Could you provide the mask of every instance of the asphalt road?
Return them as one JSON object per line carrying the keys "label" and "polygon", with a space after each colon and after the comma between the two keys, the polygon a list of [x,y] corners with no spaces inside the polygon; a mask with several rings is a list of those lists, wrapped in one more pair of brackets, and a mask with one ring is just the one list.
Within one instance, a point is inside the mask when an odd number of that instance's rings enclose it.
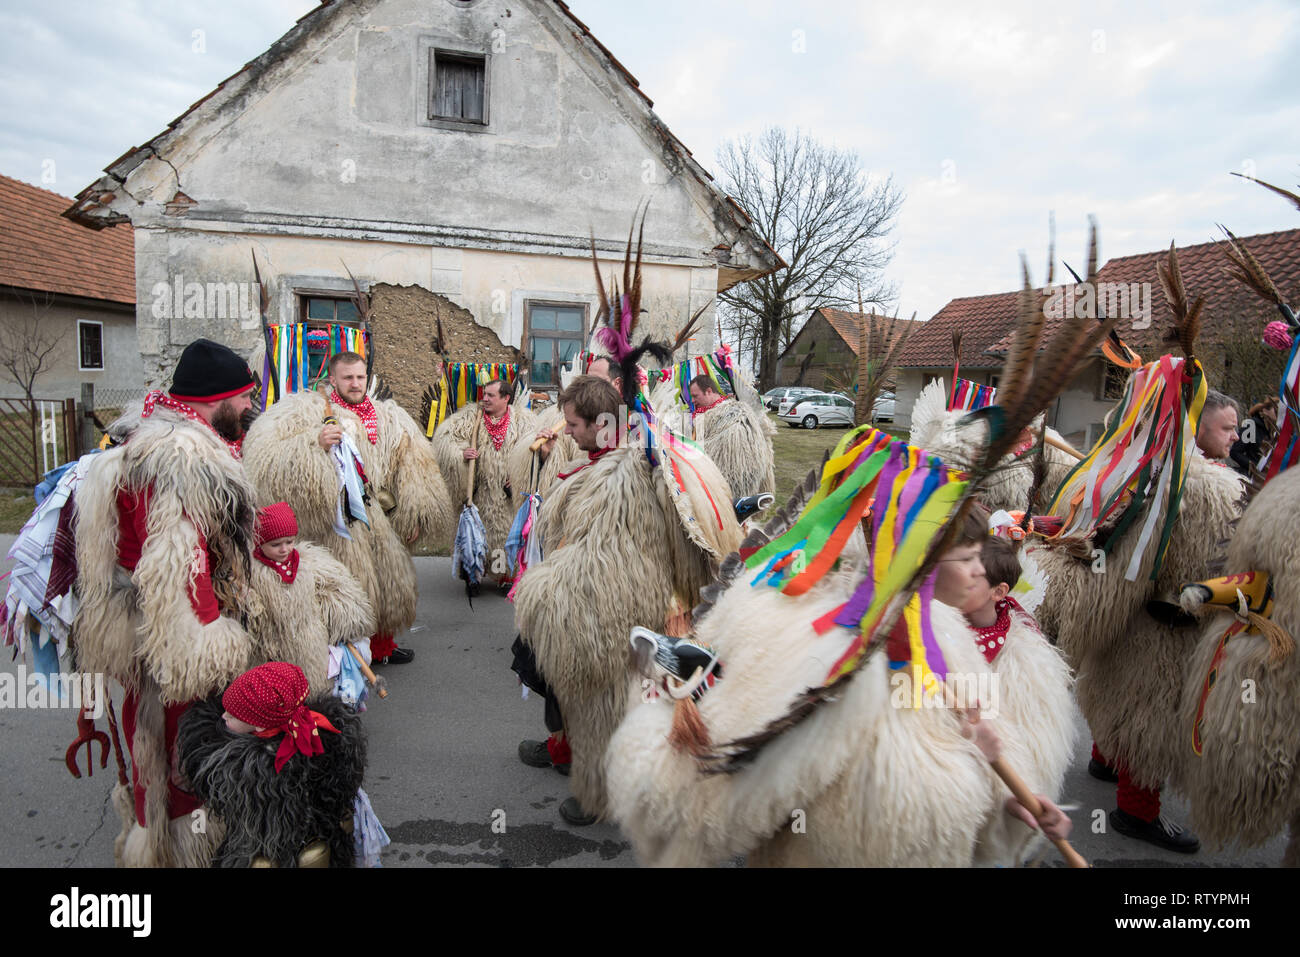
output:
{"label": "asphalt road", "polygon": [[[520,739],[544,737],[541,702],[535,695],[524,701],[510,665],[514,607],[495,593],[480,596],[471,611],[447,558],[416,558],[421,595],[417,625],[401,643],[417,650],[413,663],[383,668],[391,694],[383,701],[372,698],[365,719],[371,740],[366,788],[393,842],[382,859],[385,867],[432,866],[636,866],[632,850],[613,825],[572,828],[558,817],[557,806],[568,795],[567,780],[555,772],[521,765],[516,754]],[[10,866],[73,867],[111,866],[118,821],[108,799],[115,776],[113,763],[90,778],[72,779],[64,764],[64,751],[77,733],[72,710],[0,709],[0,864]],[[1073,844],[1095,866],[1279,866],[1286,838],[1280,836],[1262,848],[1177,855],[1115,834],[1093,833],[1094,822],[1114,805],[1114,787],[1087,776],[1087,732],[1081,724],[1078,758],[1066,781],[1064,803],[1075,804]],[[1166,808],[1180,823],[1186,820],[1185,804],[1170,798]],[[1045,846],[1036,864],[1059,865],[1055,850]],[[0,546],[6,552],[14,536],[0,536]],[[2,669],[14,673],[20,663],[5,661]]]}

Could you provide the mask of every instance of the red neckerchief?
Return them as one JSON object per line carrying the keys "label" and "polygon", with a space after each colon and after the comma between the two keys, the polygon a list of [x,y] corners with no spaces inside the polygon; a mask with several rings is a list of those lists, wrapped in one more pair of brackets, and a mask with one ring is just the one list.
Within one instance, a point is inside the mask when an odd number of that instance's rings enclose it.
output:
{"label": "red neckerchief", "polygon": [[330,400],[343,406],[358,416],[363,422],[369,442],[373,445],[377,445],[378,433],[377,414],[369,396],[365,396],[364,400],[360,403],[355,405],[342,398],[335,389],[331,389]]}
{"label": "red neckerchief", "polygon": [[276,753],[274,767],[277,775],[294,754],[300,753],[308,757],[323,754],[324,750],[319,731],[323,729],[335,733],[341,733],[325,715],[307,708],[300,702],[289,717],[276,726],[253,732],[256,737],[268,739],[283,734]]}
{"label": "red neckerchief", "polygon": [[713,403],[707,407],[699,406],[695,406],[695,414],[701,414],[712,410],[727,399],[727,395],[719,395],[719,398]]}
{"label": "red neckerchief", "polygon": [[299,564],[300,555],[297,549],[293,550],[284,563],[277,562],[267,557],[259,546],[254,552],[254,557],[263,564],[277,572],[283,582],[287,584],[292,583],[295,579]]}
{"label": "red neckerchief", "polygon": [[202,424],[227,445],[232,455],[238,460],[242,457],[241,449],[242,439],[232,442],[217,432],[215,428],[195,410],[190,406],[159,390],[148,392],[144,400],[142,418],[149,418],[153,413],[155,406],[161,406],[177,413],[192,421]]}
{"label": "red neckerchief", "polygon": [[1028,623],[1033,624],[1033,617],[1013,598],[1009,596],[998,601],[995,606],[997,617],[994,624],[986,628],[975,628],[977,645],[991,664],[1004,646],[1011,621],[1011,614],[1013,610],[1019,613]]}
{"label": "red neckerchief", "polygon": [[506,411],[495,424],[485,410],[483,414],[484,423],[495,450],[500,451],[503,446],[509,426],[510,416],[510,409],[508,405]]}
{"label": "red neckerchief", "polygon": [[574,475],[595,463],[601,457],[613,449],[611,448],[603,448],[596,451],[588,453],[588,461],[574,470],[565,473],[561,473],[556,477],[560,480],[563,480]]}

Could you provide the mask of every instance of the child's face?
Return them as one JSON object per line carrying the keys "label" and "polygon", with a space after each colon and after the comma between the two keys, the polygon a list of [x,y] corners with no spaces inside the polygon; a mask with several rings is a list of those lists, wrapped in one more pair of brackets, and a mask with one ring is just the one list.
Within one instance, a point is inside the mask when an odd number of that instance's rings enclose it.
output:
{"label": "child's face", "polygon": [[994,605],[1009,593],[1009,587],[1004,583],[992,584],[986,577],[982,577],[971,591],[966,601],[959,609],[965,616],[970,616],[980,612],[989,607]]}
{"label": "child's face", "polygon": [[247,734],[255,732],[259,729],[235,717],[227,711],[223,713],[224,721],[228,730],[236,734]]}
{"label": "child's face", "polygon": [[264,542],[260,547],[263,555],[272,561],[279,562],[285,561],[294,549],[294,537],[285,537]]}
{"label": "child's face", "polygon": [[981,545],[971,544],[951,549],[939,560],[934,593],[936,600],[952,607],[963,610],[975,591],[981,587],[988,588],[981,559]]}

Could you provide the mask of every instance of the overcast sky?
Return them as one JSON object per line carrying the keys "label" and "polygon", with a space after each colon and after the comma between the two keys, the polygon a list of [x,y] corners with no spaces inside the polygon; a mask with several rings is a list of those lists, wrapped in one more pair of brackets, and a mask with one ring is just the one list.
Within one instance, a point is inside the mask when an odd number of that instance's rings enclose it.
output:
{"label": "overcast sky", "polygon": [[[928,318],[951,298],[1016,289],[1019,251],[1027,252],[1036,281],[1044,274],[1049,212],[1056,215],[1059,253],[1079,269],[1089,213],[1100,220],[1102,259],[1215,238],[1218,221],[1242,235],[1300,227],[1300,215],[1259,188],[1227,174],[1244,170],[1289,188],[1300,182],[1300,5],[1290,0],[1155,3],[1125,2],[892,2],[737,0],[571,0],[571,9],[637,78],[661,117],[706,168],[716,172],[715,151],[724,140],[771,125],[802,128],[818,138],[858,152],[871,176],[892,176],[907,195],[893,238],[898,246],[887,276],[899,286],[899,311]],[[170,120],[282,35],[316,3],[305,0],[228,0],[218,5],[187,0],[49,0],[0,10],[0,172],[71,196],[93,181],[106,164],[162,131]]]}

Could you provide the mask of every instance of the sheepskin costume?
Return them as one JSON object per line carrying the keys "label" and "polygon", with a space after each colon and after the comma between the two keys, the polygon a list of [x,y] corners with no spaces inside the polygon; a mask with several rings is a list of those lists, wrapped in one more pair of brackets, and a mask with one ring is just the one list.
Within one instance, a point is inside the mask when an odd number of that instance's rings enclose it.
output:
{"label": "sheepskin costume", "polygon": [[698,445],[712,460],[726,479],[735,497],[739,498],[775,490],[774,462],[772,440],[775,430],[768,417],[735,399],[725,398],[707,411],[693,415],[694,438]]}
{"label": "sheepskin costume", "polygon": [[253,639],[254,650],[250,667],[269,661],[291,662],[302,669],[309,683],[311,697],[329,693],[333,682],[328,678],[329,647],[369,637],[375,630],[374,614],[369,600],[357,580],[323,547],[301,541],[297,546],[299,561],[293,582],[285,582],[275,569],[254,560],[247,610],[247,627]]}
{"label": "sheepskin costume", "polygon": [[[694,758],[667,743],[674,709],[658,699],[634,706],[610,743],[607,759],[612,814],[645,865],[707,867],[746,853],[751,866],[958,866],[1018,862],[1035,833],[1006,814],[1002,805],[1009,793],[948,709],[934,707],[911,708],[908,678],[890,670],[885,654],[877,652],[840,694],[768,744],[748,765],[731,774],[704,774]],[[746,737],[787,713],[804,690],[820,683],[851,637],[838,627],[818,637],[810,623],[848,598],[862,573],[863,545],[859,536],[858,556],[794,599],[766,587],[753,588],[734,556],[727,561],[734,578],[696,628],[697,639],[720,653],[725,674],[699,702],[699,711],[715,744]],[[990,681],[990,669],[959,612],[936,603],[932,605],[934,632],[951,670],[976,684]],[[1008,759],[1035,792],[1053,795],[1060,785],[1056,767],[1038,768],[1011,711],[994,718]]]}
{"label": "sheepskin costume", "polygon": [[[109,675],[127,690],[122,719],[132,763],[134,815],[114,847],[119,866],[206,866],[222,835],[219,822],[210,821],[205,833],[195,833],[189,813],[200,805],[194,796],[172,785],[170,755],[177,722],[188,704],[220,690],[246,668],[253,643],[239,621],[248,581],[254,516],[253,490],[231,448],[208,427],[160,404],[145,418],[138,404],[110,427],[110,434],[126,443],[95,456],[77,493],[75,537],[81,610],[72,635],[78,670]],[[131,802],[120,785],[113,802],[121,808]]]}
{"label": "sheepskin costume", "polygon": [[663,629],[676,599],[681,607],[692,607],[716,570],[718,558],[739,545],[740,532],[728,503],[730,493],[723,478],[706,458],[697,454],[691,461],[720,510],[719,546],[711,553],[695,541],[678,513],[661,468],[651,467],[642,448],[624,446],[611,450],[553,487],[539,521],[544,560],[526,571],[516,592],[516,623],[524,641],[533,648],[537,664],[563,709],[566,736],[572,750],[571,787],[585,812],[603,816],[606,810],[606,783],[603,758],[608,741],[622,719],[639,683],[627,665],[628,635],[636,624]]}
{"label": "sheepskin costume", "polygon": [[1065,548],[1034,548],[1039,568],[1050,578],[1047,595],[1039,611],[1039,627],[1056,638],[1078,677],[1076,688],[1079,704],[1103,756],[1126,766],[1136,786],[1158,789],[1190,751],[1177,715],[1189,653],[1195,640],[1194,631],[1161,623],[1146,611],[1150,599],[1176,600],[1182,583],[1210,578],[1210,563],[1239,513],[1243,485],[1234,471],[1212,464],[1197,451],[1190,462],[1180,507],[1163,564],[1156,581],[1149,581],[1157,550],[1147,549],[1134,582],[1124,576],[1139,536],[1127,533],[1106,557],[1105,574],[1094,571],[1092,560],[1074,557]]}
{"label": "sheepskin costume", "polygon": [[373,402],[378,424],[378,443],[371,444],[361,419],[340,403],[331,403],[331,410],[360,452],[367,477],[373,487],[385,489],[395,497],[395,508],[386,513],[373,498],[367,509],[370,527],[356,521],[347,526],[351,540],[338,535],[333,528],[340,490],[332,458],[316,443],[326,414],[326,399],[316,392],[300,392],[279,400],[257,418],[244,441],[244,464],[262,505],[286,500],[296,513],[302,537],[325,546],[359,582],[376,616],[376,633],[395,636],[415,622],[417,598],[415,570],[406,546],[419,541],[448,542],[452,526],[451,501],[427,441],[406,412],[391,400]]}
{"label": "sheepskin costume", "polygon": [[[585,457],[573,439],[564,433],[566,422],[563,412],[556,404],[535,415],[535,426],[531,435],[527,435],[513,446],[508,457],[508,469],[513,498],[512,505],[516,512],[536,484],[537,489],[544,498],[555,483],[558,475],[572,467],[572,463]],[[537,431],[550,430],[558,433],[556,441],[549,456],[543,461],[539,459],[536,478],[533,474],[534,453],[529,450]]]}
{"label": "sheepskin costume", "polygon": [[[1190,798],[1193,822],[1201,836],[1214,846],[1235,839],[1247,845],[1262,844],[1290,824],[1290,838],[1283,864],[1300,867],[1300,696],[1300,653],[1293,651],[1278,662],[1270,661],[1268,640],[1259,634],[1237,634],[1227,642],[1214,684],[1208,693],[1202,726],[1202,754],[1197,757],[1192,748],[1192,731],[1204,683],[1220,639],[1235,616],[1221,609],[1206,619],[1188,664],[1178,720],[1168,733],[1182,758],[1174,782]],[[1246,510],[1229,543],[1225,573],[1259,570],[1270,574],[1274,598],[1271,620],[1293,637],[1300,635],[1300,469],[1291,469],[1268,481]]]}
{"label": "sheepskin costume", "polygon": [[[987,425],[965,421],[970,413],[958,410],[948,411],[945,382],[940,378],[924,387],[913,408],[909,443],[935,454],[956,467],[973,460],[987,441]],[[1033,482],[1032,456],[1027,456],[1016,464],[993,473],[984,483],[980,495],[981,500],[992,512],[999,509],[1018,510],[1026,508]],[[1048,507],[1052,495],[1077,463],[1077,459],[1049,444],[1043,449],[1048,472],[1035,502],[1035,510]],[[1049,427],[1047,434],[1064,442],[1059,433]],[[1002,461],[1008,467],[1014,459],[1010,455]],[[1042,426],[1040,420],[1033,425],[1035,432]]]}
{"label": "sheepskin costume", "polygon": [[363,781],[366,757],[366,741],[359,715],[338,699],[328,695],[307,701],[307,707],[324,715],[339,732],[319,735],[325,752],[310,757],[296,753],[277,773],[275,768],[278,740],[231,732],[224,724],[222,698],[217,695],[192,707],[181,722],[178,740],[181,769],[208,808],[226,822],[225,834],[214,856],[213,867],[248,867],[255,857],[265,857],[279,867],[297,867],[299,852],[315,840],[324,839],[329,847],[331,868],[350,867],[354,865],[354,838],[345,822],[351,823],[357,792]]}
{"label": "sheepskin costume", "polygon": [[[485,529],[488,564],[492,568],[491,556],[504,548],[516,511],[511,470],[509,464],[511,453],[521,446],[526,451],[538,431],[536,418],[518,402],[509,407],[510,419],[502,448],[497,450],[490,439],[485,424],[478,429],[478,455],[475,479],[474,505],[478,508]],[[480,404],[474,402],[450,416],[437,429],[432,440],[432,447],[443,477],[454,501],[459,505],[465,502],[469,465],[463,456],[463,450],[474,443],[475,427],[483,418]]]}

